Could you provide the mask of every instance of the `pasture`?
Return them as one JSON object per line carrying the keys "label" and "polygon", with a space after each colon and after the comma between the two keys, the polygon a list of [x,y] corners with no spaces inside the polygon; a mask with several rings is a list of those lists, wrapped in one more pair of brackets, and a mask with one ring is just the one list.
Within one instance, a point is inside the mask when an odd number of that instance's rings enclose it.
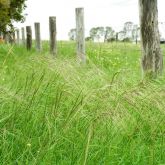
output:
{"label": "pasture", "polygon": [[[86,48],[87,60],[86,64],[80,64],[76,62],[76,56],[75,47],[76,43],[58,41],[58,53],[56,58],[49,54],[49,45],[45,40],[42,52],[38,53],[33,49],[28,52],[23,46],[0,45],[0,164],[24,164],[31,165],[35,164],[50,165],[54,164],[61,165],[81,165],[154,165],[163,165],[165,161],[165,79],[164,75],[158,79],[147,81],[142,80],[140,60],[141,55],[140,46],[130,43],[94,43],[90,42],[86,43]],[[163,52],[165,53],[165,46],[162,45]]]}

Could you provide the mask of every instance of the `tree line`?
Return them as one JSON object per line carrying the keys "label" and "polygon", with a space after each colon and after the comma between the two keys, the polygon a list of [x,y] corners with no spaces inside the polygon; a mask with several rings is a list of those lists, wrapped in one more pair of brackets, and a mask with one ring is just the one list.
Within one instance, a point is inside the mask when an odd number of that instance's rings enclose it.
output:
{"label": "tree line", "polygon": [[[89,32],[89,36],[87,38],[86,36],[86,41],[100,41],[109,42],[118,40],[119,41],[133,41],[137,43],[140,37],[140,27],[132,22],[125,22],[122,31],[116,32],[112,27],[108,26],[104,27],[102,26],[96,27],[92,27]],[[70,40],[76,40],[76,29],[73,28],[72,30],[71,28],[68,34]]]}

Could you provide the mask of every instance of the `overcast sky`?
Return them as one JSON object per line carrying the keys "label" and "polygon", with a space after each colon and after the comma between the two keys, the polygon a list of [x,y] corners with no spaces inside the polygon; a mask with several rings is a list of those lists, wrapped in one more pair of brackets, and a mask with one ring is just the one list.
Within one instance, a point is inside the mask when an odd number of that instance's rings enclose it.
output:
{"label": "overcast sky", "polygon": [[[75,28],[75,7],[84,7],[85,17],[85,22],[86,36],[88,36],[89,29],[96,26],[109,26],[113,27],[115,31],[119,31],[123,29],[123,24],[128,21],[131,21],[137,24],[139,23],[138,6],[138,0],[27,0],[26,5],[27,3],[27,8],[25,11],[28,15],[24,24],[15,24],[18,28],[27,26],[28,25],[34,26],[34,22],[41,22],[41,33],[42,39],[49,39],[49,29],[48,25],[49,16],[57,16],[57,36],[58,40],[63,40],[68,39],[68,33],[71,28]],[[165,14],[164,10],[165,4],[165,0],[158,0],[159,20],[161,22],[165,22]],[[165,31],[165,27],[163,25],[161,30]]]}

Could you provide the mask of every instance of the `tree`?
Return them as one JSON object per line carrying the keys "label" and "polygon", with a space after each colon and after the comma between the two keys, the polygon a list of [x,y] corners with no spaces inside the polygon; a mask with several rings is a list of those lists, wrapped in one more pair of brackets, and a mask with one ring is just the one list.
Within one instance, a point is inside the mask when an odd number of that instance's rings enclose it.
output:
{"label": "tree", "polygon": [[104,28],[105,27],[99,27],[95,28],[97,29],[97,35],[96,36],[97,40],[100,40],[103,36],[104,38],[104,31],[105,33]]}
{"label": "tree", "polygon": [[132,39],[132,36],[133,24],[134,26],[133,22],[128,22],[124,23],[124,25],[123,32],[125,33],[125,37],[123,38],[127,38]]}
{"label": "tree", "polygon": [[158,27],[158,17],[157,0],[139,0],[140,17],[141,37],[142,55],[142,66],[145,78],[146,77],[156,77],[160,74],[162,73],[163,67],[163,58],[160,47],[160,37]]}
{"label": "tree", "polygon": [[13,28],[13,23],[14,21],[19,22],[19,21],[23,22],[25,18],[25,14],[24,16],[23,11],[24,10],[26,6],[25,3],[26,0],[0,0],[0,12],[1,10],[0,15],[0,32],[6,33],[7,29],[13,30],[14,26]]}
{"label": "tree", "polygon": [[124,31],[120,31],[119,33],[118,31],[118,40],[122,41],[123,39],[124,41],[125,36],[125,32]]}
{"label": "tree", "polygon": [[71,29],[69,33],[68,34],[70,40],[75,41],[76,39],[76,29]]}
{"label": "tree", "polygon": [[93,27],[90,31],[90,36],[94,42],[95,39],[99,41],[103,36],[104,38],[104,27]]}
{"label": "tree", "polygon": [[94,42],[94,40],[97,34],[97,30],[94,26],[93,28],[91,28],[90,32],[90,36]]}
{"label": "tree", "polygon": [[132,33],[132,37],[133,41],[135,41],[136,43],[136,45],[139,37],[139,31],[140,27],[139,29],[138,25],[133,25]]}
{"label": "tree", "polygon": [[0,12],[1,10],[0,15],[0,32],[4,31],[6,27],[6,26],[8,23],[10,19],[9,15],[8,10],[10,6],[10,5],[9,1],[5,0],[0,0]]}
{"label": "tree", "polygon": [[115,32],[112,28],[112,27],[107,26],[106,28],[105,26],[104,35],[104,42],[112,40],[114,37],[115,39]]}
{"label": "tree", "polygon": [[92,38],[89,36],[85,38],[85,41],[92,41]]}

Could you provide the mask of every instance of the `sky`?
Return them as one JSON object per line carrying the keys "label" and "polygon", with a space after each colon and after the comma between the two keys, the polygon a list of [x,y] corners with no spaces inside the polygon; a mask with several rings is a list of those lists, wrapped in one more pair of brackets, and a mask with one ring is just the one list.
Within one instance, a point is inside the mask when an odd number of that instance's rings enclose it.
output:
{"label": "sky", "polygon": [[[138,0],[27,0],[26,4],[27,6],[26,10],[24,11],[27,15],[26,20],[23,24],[19,23],[14,24],[18,28],[28,26],[32,26],[33,34],[34,39],[34,22],[40,22],[41,26],[41,35],[42,39],[49,39],[49,16],[56,16],[57,22],[57,40],[68,40],[68,33],[70,29],[75,28],[75,8],[79,7],[83,7],[84,9],[85,29],[85,33],[87,37],[89,35],[89,31],[92,27],[103,26],[110,26],[116,31],[121,31],[125,22],[129,21],[133,22],[138,25],[139,19]],[[165,22],[165,11],[164,13],[165,0],[158,0],[159,22]],[[163,25],[160,30],[165,32],[165,26]]]}

